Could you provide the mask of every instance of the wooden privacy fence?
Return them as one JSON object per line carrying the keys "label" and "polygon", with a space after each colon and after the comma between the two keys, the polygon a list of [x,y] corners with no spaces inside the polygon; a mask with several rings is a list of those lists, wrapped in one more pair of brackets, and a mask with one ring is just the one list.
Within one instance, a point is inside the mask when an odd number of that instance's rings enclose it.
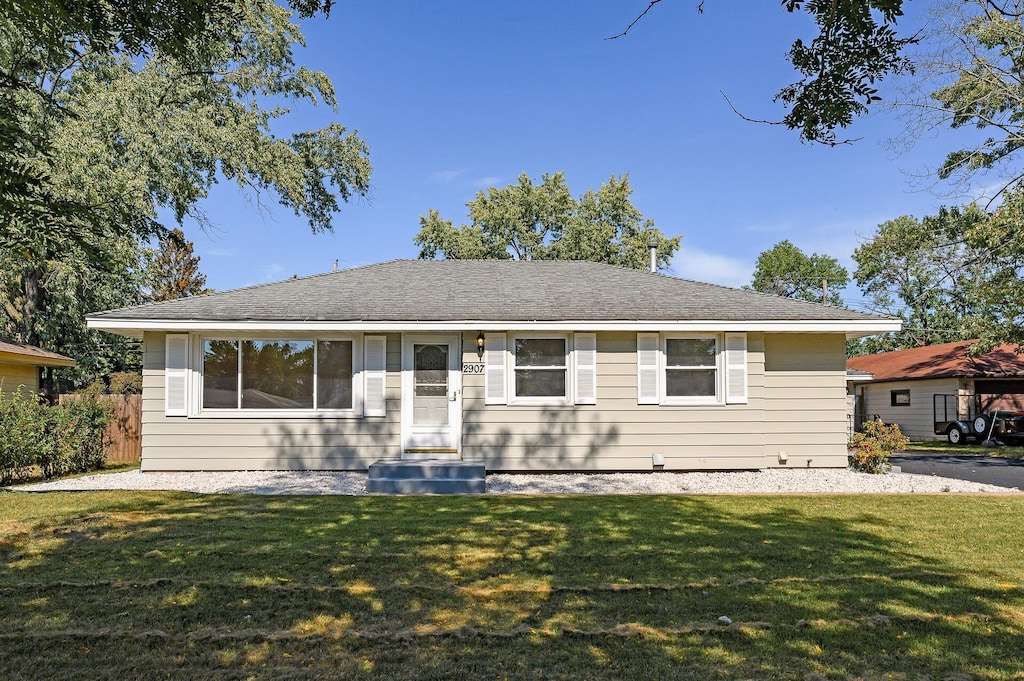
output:
{"label": "wooden privacy fence", "polygon": [[[106,435],[108,442],[106,449],[106,460],[111,463],[139,463],[141,456],[141,394],[130,395],[100,395],[98,399],[114,404],[113,420],[107,427]],[[76,396],[61,394],[58,399],[62,402],[66,399],[72,399]]]}

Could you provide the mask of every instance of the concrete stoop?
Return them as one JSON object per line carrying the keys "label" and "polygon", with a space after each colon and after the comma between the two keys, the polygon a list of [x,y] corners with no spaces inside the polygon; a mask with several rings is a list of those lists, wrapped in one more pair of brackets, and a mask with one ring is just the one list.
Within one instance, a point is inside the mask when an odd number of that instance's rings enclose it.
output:
{"label": "concrete stoop", "polygon": [[443,460],[415,460],[395,461],[376,461],[368,466],[367,491],[374,494],[480,494],[485,492],[486,484],[486,468],[484,462]]}

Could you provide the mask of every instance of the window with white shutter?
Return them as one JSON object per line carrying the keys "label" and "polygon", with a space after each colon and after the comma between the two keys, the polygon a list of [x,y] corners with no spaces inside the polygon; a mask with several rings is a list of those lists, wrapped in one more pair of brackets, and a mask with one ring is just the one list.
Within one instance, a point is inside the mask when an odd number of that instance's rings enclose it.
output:
{"label": "window with white shutter", "polygon": [[637,333],[637,370],[638,392],[638,404],[656,404],[660,403],[659,368],[660,344],[659,333]]}
{"label": "window with white shutter", "polygon": [[575,378],[575,404],[596,404],[597,360],[596,333],[575,333],[573,337],[573,347]]}
{"label": "window with white shutter", "polygon": [[364,339],[364,362],[363,366],[364,382],[364,416],[386,416],[386,337],[366,335]]}
{"label": "window with white shutter", "polygon": [[165,339],[165,416],[188,416],[188,374],[189,336],[185,334],[166,334]]}
{"label": "window with white shutter", "polygon": [[571,380],[569,372],[569,343],[568,334],[531,334],[513,335],[508,355],[510,364],[508,395],[510,404],[570,404],[572,400]]}
{"label": "window with white shutter", "polygon": [[505,333],[494,333],[487,336],[484,356],[485,364],[485,404],[492,405],[507,404],[506,382],[507,340]]}
{"label": "window with white shutter", "polygon": [[747,362],[746,353],[747,341],[746,334],[726,334],[725,341],[726,389],[726,404],[746,404],[748,399],[747,378]]}

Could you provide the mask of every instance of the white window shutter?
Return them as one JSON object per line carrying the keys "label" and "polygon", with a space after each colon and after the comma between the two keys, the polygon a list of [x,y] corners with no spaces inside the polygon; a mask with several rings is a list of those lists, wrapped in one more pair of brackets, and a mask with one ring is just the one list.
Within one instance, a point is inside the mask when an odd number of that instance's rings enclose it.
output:
{"label": "white window shutter", "polygon": [[637,333],[637,360],[638,404],[658,404],[660,400],[659,379],[660,375],[659,366],[660,343],[658,333]]}
{"label": "white window shutter", "polygon": [[166,334],[165,339],[165,416],[188,416],[188,372],[189,338],[188,334]]}
{"label": "white window shutter", "polygon": [[575,404],[596,404],[597,360],[596,333],[575,333],[574,337],[575,387]]}
{"label": "white window shutter", "polygon": [[507,341],[505,333],[494,333],[486,337],[484,357],[485,363],[485,404],[492,405],[507,404],[506,361]]}
{"label": "white window shutter", "polygon": [[385,336],[374,336],[366,335],[364,339],[364,360],[363,365],[364,393],[363,400],[365,416],[386,416],[386,357],[387,345]]}
{"label": "white window shutter", "polygon": [[725,341],[726,393],[726,404],[747,404],[747,364],[746,351],[747,341],[746,334],[726,334]]}

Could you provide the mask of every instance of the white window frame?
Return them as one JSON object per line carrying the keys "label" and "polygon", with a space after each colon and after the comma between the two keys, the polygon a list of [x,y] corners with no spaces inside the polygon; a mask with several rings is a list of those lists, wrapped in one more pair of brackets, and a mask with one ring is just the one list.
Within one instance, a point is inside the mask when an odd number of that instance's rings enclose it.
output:
{"label": "white window frame", "polygon": [[[719,333],[696,333],[692,334],[664,333],[661,337],[659,360],[660,404],[669,406],[674,405],[725,405],[725,396],[724,337]],[[669,370],[687,370],[683,368],[669,368],[667,361],[667,341],[676,339],[687,340],[714,340],[716,345],[715,360],[715,396],[668,396],[667,391]],[[693,370],[707,370],[710,366],[701,367],[693,366]]]}
{"label": "white window frame", "polygon": [[[192,389],[192,397],[188,416],[202,418],[317,418],[328,416],[335,418],[361,418],[363,414],[363,334],[302,334],[266,332],[257,334],[214,333],[204,334],[194,333],[189,335],[192,346]],[[203,345],[206,340],[245,341],[310,341],[314,343],[314,356],[313,379],[314,405],[316,404],[318,341],[352,341],[353,367],[353,403],[351,409],[253,409],[249,408],[219,409],[204,408],[202,404],[204,374],[203,357]],[[238,380],[241,381],[241,354],[239,356]]]}
{"label": "white window frame", "polygon": [[[508,405],[536,405],[541,406],[568,405],[573,403],[573,384],[571,354],[572,346],[570,333],[565,333],[522,332],[509,334],[509,340],[507,350],[508,361],[507,384]],[[529,340],[536,339],[559,339],[563,340],[565,351],[564,362],[561,368],[565,373],[565,393],[562,397],[548,396],[541,397],[519,396],[515,392],[517,370],[515,350],[517,339]],[[540,367],[522,367],[533,369],[549,370],[554,371],[555,367],[548,368]]]}

